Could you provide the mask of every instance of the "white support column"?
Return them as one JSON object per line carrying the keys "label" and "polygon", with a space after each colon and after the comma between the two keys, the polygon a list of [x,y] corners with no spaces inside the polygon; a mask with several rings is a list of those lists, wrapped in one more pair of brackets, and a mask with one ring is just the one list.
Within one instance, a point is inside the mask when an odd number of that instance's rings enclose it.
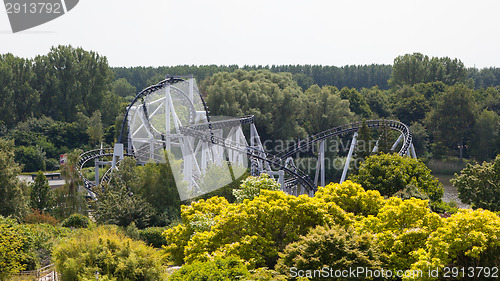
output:
{"label": "white support column", "polygon": [[321,165],[320,162],[320,157],[318,157],[316,167],[314,183],[315,186],[318,186],[320,170]]}
{"label": "white support column", "polygon": [[97,187],[100,183],[99,172],[99,159],[97,158],[95,158],[95,184]]}
{"label": "white support column", "polygon": [[413,143],[411,143],[410,149],[412,157],[415,159],[417,159],[416,153],[415,150]]}
{"label": "white support column", "polygon": [[188,78],[189,88],[189,96],[188,96],[191,102],[193,103],[194,97],[194,78],[190,78],[189,80]]}
{"label": "white support column", "polygon": [[398,145],[400,142],[404,137],[404,136],[402,133],[396,141],[391,148],[391,150],[395,150]]}
{"label": "white support column", "polygon": [[170,117],[171,113],[170,106],[172,102],[171,103],[170,86],[168,84],[165,90],[165,99],[164,103],[165,107],[165,121],[166,127],[165,126],[166,139],[166,149],[170,151],[171,151],[171,139],[169,135],[171,134],[171,119]]}
{"label": "white support column", "polygon": [[112,168],[115,169],[117,164],[118,160],[122,160],[124,158],[123,147],[123,143],[115,143],[113,151]]}
{"label": "white support column", "polygon": [[343,183],[345,180],[350,163],[351,158],[355,147],[356,145],[358,133],[356,131],[353,136],[353,137],[348,155],[345,163],[344,168],[340,182],[341,183]]}
{"label": "white support column", "polygon": [[373,147],[372,153],[376,153],[378,150],[379,138],[376,143],[374,149]]}
{"label": "white support column", "polygon": [[321,186],[325,186],[325,169],[326,171],[325,164],[325,142],[324,140],[320,142],[320,152],[319,150],[320,161],[321,169],[320,167],[321,173]]}
{"label": "white support column", "polygon": [[183,156],[184,156],[183,161],[183,168],[184,180],[191,184],[192,185],[192,179],[193,166],[192,155],[190,152],[187,137],[184,137],[180,140],[181,144],[181,148]]}

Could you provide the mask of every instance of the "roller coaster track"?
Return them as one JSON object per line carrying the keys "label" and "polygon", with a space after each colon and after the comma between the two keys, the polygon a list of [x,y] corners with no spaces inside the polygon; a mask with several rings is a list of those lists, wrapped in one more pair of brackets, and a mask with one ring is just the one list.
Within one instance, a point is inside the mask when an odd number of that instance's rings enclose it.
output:
{"label": "roller coaster track", "polygon": [[[83,176],[83,169],[86,164],[90,161],[101,158],[106,157],[112,157],[114,149],[112,148],[104,148],[92,150],[85,152],[79,156],[77,163],[77,168],[79,175],[83,180],[84,186],[89,192],[94,192],[93,187],[97,186],[94,182],[88,179]],[[125,156],[132,157],[135,155],[126,152]],[[107,179],[103,175],[103,180],[109,181],[109,175]]]}
{"label": "roller coaster track", "polygon": [[[264,152],[256,148],[247,146],[243,149],[241,144],[224,138],[215,136],[204,131],[208,129],[208,124],[200,124],[198,125],[185,126],[181,128],[181,133],[201,140],[207,142],[227,148],[242,153],[246,153],[249,158],[261,160],[265,161],[274,167],[283,170],[297,179],[297,181],[305,185],[306,189],[315,189],[308,175],[302,171],[291,165],[287,165],[286,160]],[[254,116],[244,116],[246,117],[222,121],[211,122],[212,129],[222,128],[243,124],[253,123]]]}
{"label": "roller coaster track", "polygon": [[[307,150],[316,143],[331,137],[358,132],[364,122],[354,122],[323,131],[297,143],[296,145],[276,155],[278,157],[285,159],[300,151]],[[369,120],[365,121],[368,128],[379,128],[386,127],[393,130],[399,131],[404,137],[404,142],[398,154],[402,156],[408,152],[412,143],[412,134],[408,126],[401,122],[393,120],[387,120]]]}

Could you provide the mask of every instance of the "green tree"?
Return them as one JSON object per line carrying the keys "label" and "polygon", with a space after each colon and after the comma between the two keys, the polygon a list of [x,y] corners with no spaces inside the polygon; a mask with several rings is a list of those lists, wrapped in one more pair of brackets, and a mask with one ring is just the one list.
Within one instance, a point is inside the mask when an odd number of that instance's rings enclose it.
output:
{"label": "green tree", "polygon": [[35,78],[34,72],[32,70],[32,61],[27,59],[16,57],[11,54],[7,54],[3,55],[0,55],[0,73],[3,77],[0,88],[0,100],[1,102],[0,109],[4,110],[5,118],[0,118],[0,120],[4,120],[7,126],[11,127],[19,122],[24,121],[37,114],[37,105],[40,99],[38,91],[33,88],[33,81]]}
{"label": "green tree", "polygon": [[30,205],[32,209],[38,210],[41,212],[46,212],[52,209],[54,203],[53,200],[53,195],[47,179],[43,172],[39,171],[36,177],[34,182],[29,185],[31,190],[30,195]]}
{"label": "green tree", "polygon": [[40,113],[51,117],[56,120],[71,122],[76,121],[76,113],[80,111],[89,117],[96,110],[102,110],[103,99],[109,92],[111,85],[113,74],[108,65],[107,58],[91,51],[86,51],[81,48],[74,48],[71,46],[58,46],[52,48],[47,55],[35,57],[34,62],[33,69],[36,75],[36,79],[34,86],[40,94]]}
{"label": "green tree", "polygon": [[[457,145],[461,152],[465,144],[469,142],[474,125],[476,106],[473,96],[473,91],[464,85],[449,86],[444,94],[441,96],[440,100],[435,108],[433,108],[426,120],[427,128],[431,128],[434,138],[434,142],[444,143],[449,148],[457,149]],[[458,154],[462,158],[462,153]]]}
{"label": "green tree", "polygon": [[168,225],[172,222],[180,218],[180,208],[181,204],[178,189],[188,188],[184,181],[176,181],[172,167],[173,163],[173,170],[180,171],[182,163],[172,162],[173,156],[165,151],[166,161],[162,163],[148,163],[144,166],[135,168],[135,174],[139,179],[132,188],[134,193],[141,196],[146,202],[154,208],[154,213],[151,217],[150,224],[157,226],[163,226]]}
{"label": "green tree", "polygon": [[372,112],[365,99],[363,95],[362,95],[355,89],[354,88],[350,89],[346,87],[345,87],[340,90],[340,97],[349,101],[349,107],[352,112],[359,116],[363,118],[370,118],[372,114]]}
{"label": "green tree", "polygon": [[215,74],[209,79],[200,85],[200,89],[207,94],[206,100],[212,115],[217,116],[231,116],[254,115],[258,124],[262,124],[262,128],[259,132],[263,139],[282,140],[304,136],[306,132],[298,125],[298,118],[301,107],[298,101],[302,93],[301,89],[292,78],[291,73],[272,73],[266,70],[250,71],[238,70],[232,73],[223,72]]}
{"label": "green tree", "polygon": [[378,86],[375,86],[371,88],[365,88],[361,89],[361,94],[365,99],[371,111],[375,114],[374,118],[385,118],[391,116],[391,111],[388,92],[380,90]]}
{"label": "green tree", "polygon": [[16,146],[15,149],[15,161],[23,165],[23,172],[34,172],[40,170],[46,170],[46,159],[44,151],[40,147],[32,146]]}
{"label": "green tree", "polygon": [[82,189],[81,191],[82,182],[77,169],[78,158],[82,151],[77,149],[67,155],[66,162],[61,168],[61,175],[65,178],[65,183],[62,188],[55,190],[55,208],[54,212],[56,217],[60,219],[66,218],[75,213],[86,214],[87,210],[87,204]]}
{"label": "green tree", "polygon": [[[163,176],[159,174],[157,164],[148,163],[144,169],[140,170],[136,169],[136,161],[132,158],[126,158],[120,162],[118,170],[114,171],[110,182],[105,186],[96,190],[99,200],[93,202],[95,211],[94,214],[97,221],[101,223],[114,224],[121,226],[127,226],[133,223],[140,228],[144,228],[151,225],[151,220],[154,216],[158,216],[153,223],[164,225],[169,222],[169,217],[162,217],[160,212],[155,212],[153,205],[148,202],[146,198],[156,200],[156,202],[165,204],[165,202],[160,202],[169,195],[161,194],[160,186],[156,182]],[[148,193],[148,191],[142,189],[142,184],[151,190],[158,191],[153,194]],[[155,198],[155,196],[160,196],[160,198]]]}
{"label": "green tree", "polygon": [[484,109],[478,116],[475,122],[474,129],[474,137],[472,141],[472,146],[471,150],[476,159],[484,161],[491,159],[496,155],[500,153],[500,149],[498,141],[500,137],[500,116],[494,112]]}
{"label": "green tree", "polygon": [[412,132],[412,142],[414,146],[416,153],[419,158],[425,158],[429,157],[429,145],[430,147],[429,139],[429,135],[428,130],[422,123],[418,122],[414,122],[410,127],[410,131]]}
{"label": "green tree", "polygon": [[314,84],[314,80],[309,76],[303,73],[297,73],[293,74],[293,80],[305,91]]}
{"label": "green tree", "polygon": [[391,196],[397,192],[404,189],[407,185],[412,185],[422,192],[429,196],[432,201],[439,201],[443,195],[443,187],[435,177],[431,175],[430,169],[426,167],[424,163],[419,160],[395,154],[379,154],[368,157],[361,166],[357,175],[351,175],[350,178],[355,182],[361,184],[365,189],[374,190],[378,190],[383,196]]}
{"label": "green tree", "polygon": [[412,86],[418,83],[424,83],[440,81],[447,85],[452,85],[465,82],[467,71],[463,63],[457,59],[451,59],[447,57],[440,58],[436,57],[429,58],[429,57],[420,53],[414,53],[412,54],[405,54],[394,59],[393,69],[389,83],[392,87],[400,87],[405,85]]}
{"label": "green tree", "polygon": [[430,101],[422,94],[418,92],[413,88],[408,86],[404,86],[395,92],[393,99],[394,99],[394,106],[393,111],[394,113],[400,121],[408,125],[410,125],[415,122],[421,121],[431,109],[430,105]]}
{"label": "green tree", "polygon": [[367,125],[364,119],[358,132],[357,142],[355,149],[354,161],[357,163],[354,166],[356,172],[360,165],[366,157],[370,156],[375,145],[372,141],[371,132]]}
{"label": "green tree", "polygon": [[308,134],[312,134],[320,132],[336,126],[339,126],[348,123],[353,119],[353,114],[349,109],[349,101],[341,98],[337,88],[330,86],[325,86],[321,88],[317,85],[313,85],[308,88],[300,98],[300,103],[302,106],[301,121],[306,129]]}
{"label": "green tree", "polygon": [[500,211],[500,155],[498,155],[494,162],[485,162],[481,165],[477,164],[473,165],[469,163],[460,173],[455,175],[451,182],[457,189],[459,193],[459,197],[461,201],[467,204],[472,204],[474,208],[482,208],[494,211]]}
{"label": "green tree", "polygon": [[92,115],[89,120],[89,125],[87,129],[87,133],[88,133],[91,144],[96,145],[100,143],[103,139],[104,132],[103,131],[103,127],[101,119],[102,116],[100,111],[96,110]]}
{"label": "green tree", "polygon": [[112,85],[112,93],[118,96],[127,98],[134,97],[137,93],[137,89],[127,81],[128,80],[124,78],[120,78],[116,80],[115,80]]}
{"label": "green tree", "polygon": [[429,60],[428,56],[426,56],[420,53],[414,53],[412,54],[404,54],[406,55],[395,57],[393,65],[393,69],[389,83],[392,87],[396,87],[406,85],[412,86],[413,84],[424,82],[427,76],[427,71]]}
{"label": "green tree", "polygon": [[17,178],[21,171],[21,167],[14,161],[14,146],[12,141],[7,141],[3,139],[0,139],[0,215],[7,216],[12,215],[18,218],[20,218],[27,212],[29,199],[28,198],[28,190],[26,185]]}

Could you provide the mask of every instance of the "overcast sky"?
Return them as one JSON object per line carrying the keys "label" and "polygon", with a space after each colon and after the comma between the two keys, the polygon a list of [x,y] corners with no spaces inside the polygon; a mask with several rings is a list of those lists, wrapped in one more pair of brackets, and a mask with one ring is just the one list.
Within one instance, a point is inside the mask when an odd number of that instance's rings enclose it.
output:
{"label": "overcast sky", "polygon": [[131,0],[81,0],[77,6],[66,14],[48,23],[16,34],[12,33],[5,7],[0,8],[0,53],[12,53],[17,56],[29,58],[49,52],[51,46],[63,44],[95,51],[107,57],[111,66],[157,66],[217,64],[260,65],[285,64],[318,64],[339,66],[357,64],[392,64],[394,57],[407,53],[418,52],[431,56],[459,58],[466,66],[487,67],[500,67],[500,0],[463,1],[459,0],[421,0],[417,1],[395,0],[307,0],[254,0],[250,1],[226,0],[179,0],[175,1]]}

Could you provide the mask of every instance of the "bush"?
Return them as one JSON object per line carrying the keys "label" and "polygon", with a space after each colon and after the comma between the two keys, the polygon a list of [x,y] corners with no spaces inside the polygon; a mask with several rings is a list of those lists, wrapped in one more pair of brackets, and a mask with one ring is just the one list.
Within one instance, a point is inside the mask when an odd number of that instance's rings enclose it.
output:
{"label": "bush", "polygon": [[249,281],[259,281],[257,280],[266,281],[284,281],[288,280],[288,275],[284,275],[274,270],[271,270],[265,267],[261,268],[259,268],[252,270],[250,270],[250,275],[242,280]]}
{"label": "bush", "polygon": [[[189,263],[196,261],[206,261],[213,256],[221,256],[234,255],[247,261],[250,269],[266,266],[272,269],[278,258],[278,252],[282,251],[290,243],[298,240],[301,235],[307,234],[310,228],[320,225],[339,223],[340,224],[351,224],[351,218],[333,202],[327,202],[304,195],[298,197],[285,194],[284,192],[276,191],[261,190],[260,195],[251,200],[245,200],[240,204],[229,204],[223,199],[225,205],[217,204],[220,199],[210,199],[201,203],[194,203],[189,207],[183,208],[182,212],[183,224],[165,231],[167,242],[166,249],[177,261],[181,260],[179,255],[184,255],[184,260]],[[204,212],[199,213],[193,210],[201,208],[199,204],[203,204]]]}
{"label": "bush", "polygon": [[170,276],[169,281],[184,281],[207,280],[239,280],[249,275],[248,269],[244,265],[241,260],[233,256],[223,258],[215,256],[214,260],[203,262],[195,262],[191,264],[185,265]]}
{"label": "bush", "polygon": [[24,222],[29,224],[44,223],[54,226],[56,226],[59,222],[60,221],[53,217],[49,214],[44,212],[45,211],[40,211],[32,208],[32,212],[25,216],[23,220]]}
{"label": "bush", "polygon": [[[412,265],[412,269],[419,270],[427,270],[427,268],[438,268],[440,273],[439,278],[443,278],[442,275],[444,267],[457,268],[481,267],[488,268],[497,267],[500,263],[500,227],[500,218],[495,214],[489,211],[480,209],[474,211],[467,209],[461,209],[459,212],[444,220],[444,224],[433,232],[430,236],[424,247],[413,254],[419,260]],[[491,280],[491,274],[488,278],[485,271],[482,276],[477,276],[477,271],[475,280]],[[438,280],[438,278],[433,279],[429,278],[429,280]]]}
{"label": "bush", "polygon": [[161,247],[167,244],[167,242],[164,235],[163,237],[163,232],[167,229],[164,227],[150,227],[145,229],[139,230],[139,238],[145,242],[146,244],[156,248],[163,248]]}
{"label": "bush", "polygon": [[420,191],[424,193],[429,197],[431,201],[437,201],[441,199],[443,195],[443,188],[441,184],[435,177],[431,175],[431,171],[420,160],[394,154],[385,154],[381,153],[367,158],[360,168],[358,174],[350,177],[354,182],[361,184],[366,189],[373,190],[377,190],[384,196],[392,196],[397,192],[404,189],[409,185],[415,186]]}
{"label": "bush", "polygon": [[0,216],[0,280],[4,280],[11,275],[27,268],[25,261],[28,256],[27,255],[26,251],[29,246],[29,241],[28,237],[24,235],[24,232],[21,227],[15,220]]}
{"label": "bush", "polygon": [[119,232],[117,227],[105,226],[92,229],[84,229],[80,230],[72,236],[65,238],[55,247],[53,256],[57,270],[61,275],[61,281],[72,280],[94,280],[96,271],[100,274],[100,280],[161,280],[164,276],[165,268],[162,264],[162,257],[161,253],[153,248],[146,246],[142,241],[135,241],[125,236]]}
{"label": "bush", "polygon": [[[336,225],[330,226],[318,226],[312,230],[298,241],[287,246],[278,263],[277,269],[284,274],[291,274],[291,269],[293,266],[297,270],[311,271],[320,270],[326,266],[331,270],[344,270],[350,268],[362,267],[372,270],[380,270],[379,252],[373,235],[367,233],[363,234],[359,234],[351,227],[346,228]],[[318,278],[313,278],[310,280],[318,280],[322,278],[318,276]],[[358,278],[348,278],[345,280],[355,280]]]}
{"label": "bush", "polygon": [[75,213],[73,214],[65,220],[63,221],[62,226],[65,227],[81,228],[85,228],[89,227],[90,221],[90,219],[88,217],[78,213]]}
{"label": "bush", "polygon": [[377,243],[381,251],[381,259],[384,269],[399,270],[405,270],[410,268],[412,263],[416,261],[416,257],[412,256],[412,252],[424,247],[428,237],[435,230],[442,225],[442,220],[438,214],[432,213],[428,206],[428,201],[413,198],[408,200],[403,200],[393,197],[385,201],[385,205],[375,217],[371,216],[365,218],[357,223],[357,228],[360,233],[370,233],[375,235]]}
{"label": "bush", "polygon": [[[55,241],[58,239],[68,236],[71,232],[68,228],[58,227],[53,226],[48,224],[36,223],[38,224],[26,224],[22,226],[25,233],[29,236],[30,246],[31,251],[36,260],[36,266],[41,267],[46,266],[52,263],[52,252]],[[31,270],[36,268],[32,267]]]}
{"label": "bush", "polygon": [[469,164],[460,172],[460,175],[455,174],[455,177],[450,181],[457,189],[459,193],[459,197],[463,203],[471,204],[476,208],[483,208],[492,211],[500,211],[500,155],[498,155],[493,163],[485,162],[481,165],[477,164],[473,165]]}
{"label": "bush", "polygon": [[331,183],[324,187],[319,187],[315,195],[315,198],[320,199],[326,202],[332,202],[336,204],[345,211],[354,213],[356,215],[376,215],[384,204],[384,199],[377,190],[371,190],[365,191],[361,185],[348,181],[346,181],[341,184],[337,184]]}
{"label": "bush", "polygon": [[436,201],[431,203],[430,206],[433,212],[435,212],[439,214],[453,214],[458,212],[459,210],[459,208],[457,208],[457,203],[453,201],[449,202],[440,201]]}
{"label": "bush", "polygon": [[135,222],[131,222],[125,229],[125,232],[127,236],[135,240],[139,240],[140,239],[139,234],[139,229],[136,227]]}
{"label": "bush", "polygon": [[270,178],[268,174],[263,174],[259,177],[255,177],[251,176],[245,179],[241,184],[240,189],[233,189],[233,194],[236,199],[235,203],[242,203],[246,199],[251,200],[255,197],[259,195],[261,190],[272,190],[276,191],[281,189],[281,186],[274,179]]}

